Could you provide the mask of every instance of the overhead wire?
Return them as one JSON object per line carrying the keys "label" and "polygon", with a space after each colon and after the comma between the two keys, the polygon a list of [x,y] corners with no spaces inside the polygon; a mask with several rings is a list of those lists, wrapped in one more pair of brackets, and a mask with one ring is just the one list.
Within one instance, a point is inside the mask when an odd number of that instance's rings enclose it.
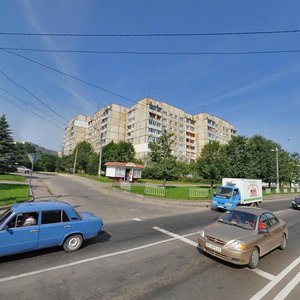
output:
{"label": "overhead wire", "polygon": [[25,109],[17,104],[6,97],[2,95],[0,95],[0,98],[8,102],[9,102],[20,109],[26,112],[29,112],[44,120],[49,123],[61,129],[65,129],[64,128],[54,123],[49,120],[48,120],[42,116],[29,109]]}
{"label": "overhead wire", "polygon": [[19,36],[39,36],[62,37],[184,37],[207,36],[223,36],[246,35],[263,35],[278,34],[282,34],[299,33],[300,29],[290,29],[286,30],[279,30],[257,31],[248,31],[226,32],[201,32],[179,33],[127,33],[121,34],[115,33],[117,34],[111,33],[41,33],[19,32],[0,32],[0,35]]}
{"label": "overhead wire", "polygon": [[300,49],[275,50],[251,51],[230,51],[226,52],[226,51],[217,52],[211,51],[189,52],[172,52],[160,51],[156,52],[148,51],[113,51],[91,50],[82,50],[64,49],[58,50],[60,49],[44,49],[28,48],[6,47],[0,47],[0,49],[6,51],[29,51],[33,52],[54,53],[67,53],[90,54],[113,54],[136,55],[157,55],[188,56],[211,55],[247,55],[270,54],[281,54],[288,53],[286,54],[296,53],[300,53]]}
{"label": "overhead wire", "polygon": [[43,110],[31,103],[30,102],[26,102],[13,94],[5,89],[1,87],[0,88],[2,90],[6,93],[20,102],[27,106],[28,105],[32,106],[35,109],[51,118],[56,121],[62,124],[62,125],[66,125],[64,123],[57,119],[53,116],[51,115],[47,112]]}
{"label": "overhead wire", "polygon": [[2,49],[0,49],[1,50],[12,55],[14,55],[23,59],[29,61],[33,63],[41,66],[48,69],[65,76],[73,79],[80,82],[93,87],[100,90],[128,101],[133,103],[138,104],[138,102],[131,99],[122,95],[112,91],[105,88],[103,88],[97,85],[84,80],[52,67],[45,64],[37,61],[33,59],[29,58],[25,56],[8,50]]}
{"label": "overhead wire", "polygon": [[[40,103],[46,107],[55,114],[61,118],[65,121],[68,122],[68,120],[63,117],[63,116],[58,113],[43,101],[38,97],[31,92],[26,88],[24,86],[17,83],[5,73],[0,69],[0,73],[4,76],[17,87],[24,90]],[[64,125],[64,123],[60,121],[59,122]]]}

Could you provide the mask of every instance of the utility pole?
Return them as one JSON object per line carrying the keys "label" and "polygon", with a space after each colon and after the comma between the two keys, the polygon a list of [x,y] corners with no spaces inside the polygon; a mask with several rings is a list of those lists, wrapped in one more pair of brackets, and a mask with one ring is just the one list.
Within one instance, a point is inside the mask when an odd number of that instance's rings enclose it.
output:
{"label": "utility pole", "polygon": [[73,174],[75,174],[76,170],[77,157],[78,151],[78,147],[76,147],[75,157],[73,169]]}
{"label": "utility pole", "polygon": [[101,170],[102,156],[102,145],[100,140],[100,146],[99,157],[98,172],[98,178],[102,177],[101,176]]}

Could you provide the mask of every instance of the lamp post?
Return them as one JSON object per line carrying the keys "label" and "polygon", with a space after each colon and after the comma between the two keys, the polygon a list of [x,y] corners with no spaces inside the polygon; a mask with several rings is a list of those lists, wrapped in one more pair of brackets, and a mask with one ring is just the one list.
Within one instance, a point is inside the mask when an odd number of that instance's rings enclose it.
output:
{"label": "lamp post", "polygon": [[100,140],[100,146],[99,157],[98,172],[98,178],[102,177],[101,176],[101,170],[102,156],[102,145]]}
{"label": "lamp post", "polygon": [[271,151],[276,152],[276,179],[277,177],[276,182],[276,191],[279,191],[279,165],[278,156],[278,152],[279,150],[277,145],[274,151],[274,149],[271,149]]}

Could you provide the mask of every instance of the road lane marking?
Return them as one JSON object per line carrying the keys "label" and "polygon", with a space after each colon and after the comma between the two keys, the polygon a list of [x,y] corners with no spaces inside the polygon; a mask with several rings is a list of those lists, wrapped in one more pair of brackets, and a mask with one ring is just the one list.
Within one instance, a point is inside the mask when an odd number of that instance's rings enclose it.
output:
{"label": "road lane marking", "polygon": [[[82,264],[85,263],[115,256],[125,254],[136,251],[144,249],[165,243],[176,240],[175,236],[171,238],[153,243],[148,244],[133,248],[121,251],[98,256],[73,262],[72,263],[64,264],[53,267],[43,269],[17,275],[0,278],[0,283],[6,282],[22,278],[36,275],[44,273],[61,269]],[[198,232],[194,233],[191,233],[185,236],[188,236],[198,234]]]}
{"label": "road lane marking", "polygon": [[152,228],[158,231],[166,234],[173,237],[186,243],[196,247],[197,245],[198,247],[198,243],[195,242],[185,238],[185,237],[182,236],[168,231],[156,226],[152,227]]}
{"label": "road lane marking", "polygon": [[300,263],[300,256],[299,256],[289,265],[282,271],[272,280],[263,288],[253,296],[250,300],[259,300],[263,298],[267,293],[271,291],[272,288],[276,285],[289,273]]}
{"label": "road lane marking", "polygon": [[300,271],[281,291],[273,300],[284,300],[297,285],[300,281]]}
{"label": "road lane marking", "polygon": [[266,272],[260,269],[254,269],[246,268],[246,269],[251,271],[271,281],[272,280],[276,277],[276,276]]}
{"label": "road lane marking", "polygon": [[138,218],[133,218],[134,221],[141,222],[142,220]]}

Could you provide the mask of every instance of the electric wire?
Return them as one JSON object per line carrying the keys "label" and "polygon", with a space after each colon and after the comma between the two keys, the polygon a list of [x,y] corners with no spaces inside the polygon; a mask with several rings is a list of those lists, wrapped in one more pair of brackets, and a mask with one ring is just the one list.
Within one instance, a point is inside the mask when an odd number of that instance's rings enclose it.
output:
{"label": "electric wire", "polygon": [[49,123],[61,129],[65,129],[64,128],[54,123],[49,120],[48,120],[42,116],[29,109],[25,109],[17,104],[6,97],[2,95],[0,95],[0,98],[8,102],[9,102],[20,109],[26,112],[29,112],[44,120]]}
{"label": "electric wire", "polygon": [[223,52],[225,51],[219,52],[210,51],[190,52],[158,52],[136,51],[112,51],[90,50],[82,50],[64,49],[58,50],[60,49],[44,49],[28,48],[6,47],[0,47],[1,50],[8,51],[28,51],[32,52],[55,53],[60,53],[95,54],[112,54],[135,55],[159,55],[182,56],[189,56],[212,55],[248,55],[271,54],[283,54],[300,53],[300,49],[275,50],[251,51],[233,51]]}
{"label": "electric wire", "polygon": [[13,94],[5,89],[1,87],[0,88],[0,89],[6,93],[20,102],[27,106],[28,105],[32,106],[34,108],[40,112],[46,115],[56,121],[62,124],[62,125],[66,125],[64,123],[57,119],[53,116],[51,115],[47,112],[41,109],[33,104],[29,102],[26,102]]}
{"label": "electric wire", "polygon": [[39,36],[62,37],[185,37],[208,36],[221,36],[258,35],[283,34],[300,33],[300,29],[291,29],[287,30],[279,30],[257,31],[248,31],[226,32],[202,32],[180,33],[127,33],[121,34],[115,33],[117,34],[111,33],[41,33],[19,32],[0,32],[0,35],[17,36]]}
{"label": "electric wire", "polygon": [[[48,105],[43,101],[35,95],[22,85],[20,85],[17,83],[12,79],[5,73],[0,69],[0,73],[4,76],[17,87],[21,89],[23,89],[35,99],[39,102],[46,107],[55,114],[61,118],[65,121],[68,122],[68,120],[66,119],[61,115],[54,110]],[[60,121],[59,122],[64,125],[64,123]]]}

